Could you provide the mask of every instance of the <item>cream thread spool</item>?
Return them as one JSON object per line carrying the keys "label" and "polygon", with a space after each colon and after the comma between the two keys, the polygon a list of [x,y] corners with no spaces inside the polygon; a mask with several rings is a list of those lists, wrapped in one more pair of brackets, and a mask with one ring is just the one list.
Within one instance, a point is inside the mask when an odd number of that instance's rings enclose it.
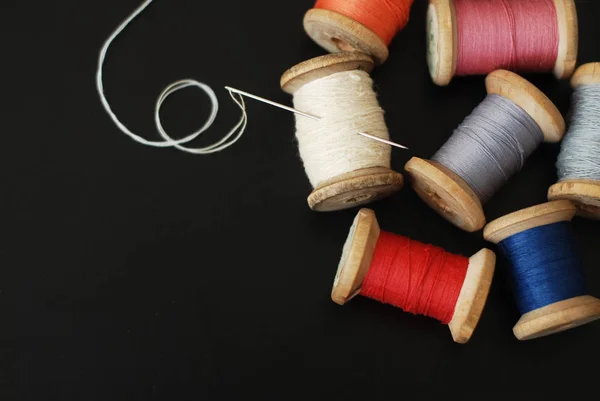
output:
{"label": "cream thread spool", "polygon": [[[357,215],[351,228],[344,247],[332,289],[332,300],[338,304],[343,305],[360,293],[362,284],[370,268],[377,243],[380,234],[380,230],[375,213],[369,209],[361,209]],[[470,258],[467,272],[455,309],[454,315],[448,326],[455,342],[463,344],[469,341],[479,321],[488,297],[495,269],[496,257],[495,252],[484,248]]]}
{"label": "cream thread spool", "polygon": [[[578,209],[578,215],[589,218],[600,219],[600,181],[571,179],[563,180],[550,187],[548,197],[551,200],[558,200],[565,199],[574,202]],[[574,89],[583,85],[600,85],[600,63],[589,63],[579,67],[571,79],[571,84]],[[600,160],[600,155],[597,156]]]}
{"label": "cream thread spool", "polygon": [[[402,175],[385,166],[377,166],[355,170],[329,178],[318,185],[308,198],[308,204],[314,211],[330,211],[346,209],[365,204],[390,195],[403,187],[403,179]],[[360,53],[339,53],[323,56],[303,62],[288,70],[281,78],[281,86],[284,91],[293,95],[306,85],[331,76],[334,74],[356,70],[370,72],[374,66],[373,60],[367,55]],[[375,143],[379,146],[387,146],[366,138],[360,137],[357,130],[356,134],[350,134],[364,139],[364,147],[371,146]],[[353,123],[354,115],[348,115],[349,124]],[[296,119],[307,118],[298,115]],[[389,158],[385,164],[389,165]],[[389,151],[391,159],[391,146]]]}
{"label": "cream thread spool", "polygon": [[[405,168],[413,188],[426,203],[444,218],[463,230],[470,232],[478,231],[485,226],[486,220],[481,200],[469,185],[461,177],[437,162],[414,157],[406,164]],[[532,117],[543,133],[545,142],[555,143],[561,140],[565,131],[565,121],[556,107],[540,90],[523,78],[516,74],[505,70],[497,70],[488,75],[485,81],[488,94],[500,95],[516,104]]]}
{"label": "cream thread spool", "polygon": [[[600,300],[590,295],[585,295],[568,299],[548,305],[524,314],[513,328],[514,335],[520,340],[529,340],[560,332],[580,326],[600,318]],[[484,238],[488,241],[497,244],[510,237],[534,228],[572,220],[576,212],[576,208],[572,202],[564,200],[546,203],[514,212],[491,222],[485,227]]]}
{"label": "cream thread spool", "polygon": [[[458,54],[458,26],[454,4],[452,0],[430,0],[427,15],[427,59],[431,77],[437,85],[444,86],[450,83],[455,74]],[[558,55],[554,69],[554,75],[559,79],[565,79],[571,76],[575,68],[578,50],[578,27],[577,12],[574,0],[554,0],[558,19],[559,35],[559,42]]]}

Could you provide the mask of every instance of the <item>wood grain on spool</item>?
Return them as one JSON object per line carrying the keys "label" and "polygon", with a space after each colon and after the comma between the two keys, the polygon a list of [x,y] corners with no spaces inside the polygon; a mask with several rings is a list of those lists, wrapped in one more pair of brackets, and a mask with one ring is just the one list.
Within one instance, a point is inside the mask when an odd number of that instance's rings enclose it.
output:
{"label": "wood grain on spool", "polygon": [[[600,219],[600,182],[592,180],[581,180],[572,179],[568,180],[562,180],[549,188],[548,196],[549,200],[570,200],[578,207],[578,215],[587,218],[596,219]],[[584,64],[578,68],[571,79],[571,84],[574,89],[583,85],[600,85],[600,62]]]}
{"label": "wood grain on spool", "polygon": [[522,108],[533,118],[541,129],[544,135],[545,142],[552,143],[560,142],[565,134],[566,125],[563,117],[560,112],[554,104],[547,96],[531,83],[517,74],[513,72],[505,70],[496,70],[488,75],[485,81],[488,94],[498,94],[510,100]]}
{"label": "wood grain on spool", "polygon": [[304,18],[304,27],[307,34],[318,44],[330,53],[347,52],[355,51],[364,53],[370,56],[375,60],[377,64],[382,64],[387,60],[389,53],[387,46],[379,36],[362,24],[341,14],[331,11],[323,9],[311,9],[306,14]]}
{"label": "wood grain on spool", "polygon": [[282,76],[280,82],[282,89],[289,94],[293,94],[300,88],[308,83],[328,76],[340,72],[356,70],[361,70],[370,73],[374,67],[374,63],[372,58],[364,53],[354,52],[346,52],[318,57],[305,61],[296,65],[285,72]]}
{"label": "wood grain on spool", "polygon": [[[572,298],[549,305],[524,314],[513,328],[514,335],[520,340],[534,339],[570,329],[600,318],[600,301],[594,297],[587,295]],[[484,231],[484,239],[497,244],[514,235],[533,228],[565,221],[571,221],[576,212],[576,208],[571,201],[555,201],[532,207],[507,215],[488,224]]]}
{"label": "wood grain on spool", "polygon": [[[373,167],[358,170],[334,177],[316,187],[308,198],[308,204],[314,211],[335,211],[360,206],[390,195],[403,187],[404,180],[402,175],[386,167]],[[340,72],[358,70],[369,72],[374,68],[374,62],[367,54],[355,52],[346,52],[327,55],[308,60],[293,67],[284,73],[281,79],[281,88],[288,93],[293,94],[300,88],[308,83]]]}
{"label": "wood grain on spool", "polygon": [[574,0],[554,0],[557,15],[559,32],[559,40],[558,53],[554,71],[554,75],[559,79],[568,79],[573,73],[576,67],[578,52],[578,22],[576,6]]}
{"label": "wood grain on spool", "polygon": [[468,232],[474,232],[482,229],[486,221],[481,201],[475,193],[463,179],[442,165],[436,162],[413,157],[404,167],[411,186],[423,201],[444,218],[456,226]]}
{"label": "wood grain on spool", "polygon": [[[369,209],[361,209],[355,219],[346,242],[334,282],[332,293],[332,300],[338,304],[343,305],[360,293],[362,284],[368,273],[380,233],[380,229],[374,212]],[[463,344],[469,341],[481,317],[490,289],[495,267],[496,258],[495,253],[488,249],[483,249],[469,259],[469,267],[455,309],[454,315],[448,326],[455,342]]]}
{"label": "wood grain on spool", "polygon": [[430,74],[434,83],[440,86],[445,86],[449,84],[455,74],[458,50],[457,30],[456,17],[454,5],[451,0],[430,0],[427,15],[427,57]]}

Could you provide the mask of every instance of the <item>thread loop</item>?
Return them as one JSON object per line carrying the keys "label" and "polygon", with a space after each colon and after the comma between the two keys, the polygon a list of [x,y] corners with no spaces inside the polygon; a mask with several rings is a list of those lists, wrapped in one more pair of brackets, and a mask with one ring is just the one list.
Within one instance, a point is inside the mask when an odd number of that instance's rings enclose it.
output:
{"label": "thread loop", "polygon": [[[218,113],[219,105],[218,99],[210,86],[193,79],[186,79],[175,82],[166,87],[159,96],[155,105],[154,118],[157,130],[163,141],[157,141],[149,140],[131,131],[125,124],[121,122],[112,109],[105,95],[103,79],[103,67],[108,50],[111,44],[128,25],[136,18],[151,4],[153,0],[146,0],[128,17],[123,21],[104,43],[100,52],[98,63],[96,78],[97,91],[104,109],[115,124],[122,132],[138,143],[153,147],[174,147],[182,151],[194,154],[209,154],[221,151],[236,143],[243,134],[247,124],[247,114],[243,97],[236,98],[230,90],[230,95],[241,111],[241,117],[237,124],[219,141],[209,146],[200,148],[191,148],[182,145],[191,142],[211,127]],[[161,122],[160,113],[162,105],[169,96],[180,90],[193,87],[198,88],[207,94],[211,103],[211,110],[208,118],[204,125],[199,129],[181,139],[175,139],[168,135]]]}

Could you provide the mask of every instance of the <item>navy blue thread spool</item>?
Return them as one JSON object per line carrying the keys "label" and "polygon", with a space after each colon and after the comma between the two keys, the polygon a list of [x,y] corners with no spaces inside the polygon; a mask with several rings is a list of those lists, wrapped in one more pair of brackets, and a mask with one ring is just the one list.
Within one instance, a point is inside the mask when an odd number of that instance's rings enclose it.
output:
{"label": "navy blue thread spool", "polygon": [[[484,234],[485,239],[498,245],[511,263],[517,301],[522,316],[512,330],[519,340],[527,340],[541,337],[580,326],[600,318],[600,300],[587,294],[580,260],[572,237],[567,226],[578,210],[571,201],[555,201],[528,208],[505,216],[490,223],[485,227]],[[554,249],[546,249],[549,245]]]}

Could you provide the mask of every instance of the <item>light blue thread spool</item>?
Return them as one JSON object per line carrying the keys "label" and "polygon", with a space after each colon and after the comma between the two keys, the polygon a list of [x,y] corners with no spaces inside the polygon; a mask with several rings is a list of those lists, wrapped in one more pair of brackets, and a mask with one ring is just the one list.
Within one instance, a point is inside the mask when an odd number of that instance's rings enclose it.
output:
{"label": "light blue thread spool", "polygon": [[600,148],[600,62],[584,64],[578,68],[571,81],[574,91],[569,130],[563,143],[561,152],[557,162],[559,182],[550,188],[548,196],[550,200],[571,200],[578,208],[578,214],[586,218],[600,219],[600,159],[598,155]]}

